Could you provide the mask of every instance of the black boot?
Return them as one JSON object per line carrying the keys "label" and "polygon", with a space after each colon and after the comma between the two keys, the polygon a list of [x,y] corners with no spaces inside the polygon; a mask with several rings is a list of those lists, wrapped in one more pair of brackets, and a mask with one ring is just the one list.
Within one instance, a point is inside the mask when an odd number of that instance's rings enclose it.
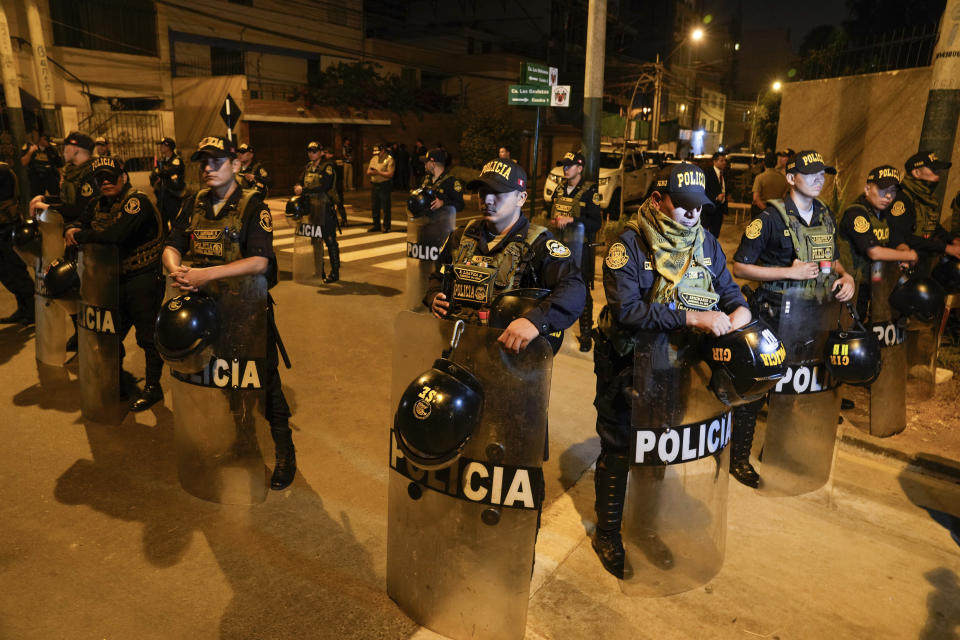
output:
{"label": "black boot", "polygon": [[730,473],[736,480],[749,487],[755,488],[759,486],[760,477],[749,460],[756,423],[757,407],[751,404],[738,407],[733,411],[733,419],[731,439]]}
{"label": "black boot", "polygon": [[296,464],[295,449],[293,444],[291,431],[287,425],[277,428],[271,427],[271,432],[276,446],[276,464],[271,479],[271,490],[282,490],[286,488],[293,482],[296,472]]}
{"label": "black boot", "polygon": [[620,532],[628,472],[628,455],[624,453],[602,453],[597,459],[595,479],[597,526],[592,545],[605,569],[617,578],[623,579],[625,554]]}
{"label": "black boot", "polygon": [[580,334],[578,338],[580,351],[585,353],[590,351],[592,347],[593,325],[593,311],[592,298],[588,291],[584,309],[579,318],[579,324]]}
{"label": "black boot", "polygon": [[140,395],[131,404],[130,410],[133,412],[138,412],[146,410],[158,402],[163,400],[163,394],[161,386],[157,383],[146,383]]}
{"label": "black boot", "polygon": [[331,274],[323,279],[323,283],[331,283],[339,281],[339,270],[340,266],[339,249],[339,245],[329,246],[329,256],[331,264]]}

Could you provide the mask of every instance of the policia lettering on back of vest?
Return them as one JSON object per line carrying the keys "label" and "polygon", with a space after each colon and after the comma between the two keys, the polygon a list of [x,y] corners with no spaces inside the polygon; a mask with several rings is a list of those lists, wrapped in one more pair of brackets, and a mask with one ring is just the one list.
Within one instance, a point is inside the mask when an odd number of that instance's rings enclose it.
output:
{"label": "policia lettering on back of vest", "polygon": [[570,257],[570,251],[544,228],[531,225],[520,212],[527,198],[525,170],[512,161],[493,160],[485,165],[478,179],[468,184],[466,188],[479,191],[483,205],[483,221],[473,221],[459,227],[449,236],[442,249],[423,302],[438,317],[465,315],[472,318],[471,310],[489,304],[497,294],[517,288],[541,288],[551,290],[535,307],[509,324],[498,340],[508,350],[518,352],[539,336],[567,329],[583,310],[585,289],[578,267]]}
{"label": "policia lettering on back of vest", "polygon": [[[310,223],[321,228],[322,238],[312,238],[315,267],[314,278],[322,278],[324,283],[332,283],[338,281],[340,268],[339,247],[336,236],[337,224],[335,205],[337,195],[335,187],[336,175],[333,163],[324,159],[324,147],[317,142],[313,141],[307,144],[308,163],[304,166],[294,186],[294,194],[309,196]],[[323,244],[328,248],[331,270],[329,275],[325,274],[323,263]]]}
{"label": "policia lettering on back of vest", "polygon": [[[597,530],[593,546],[606,570],[618,577],[623,577],[624,551],[620,531],[629,465],[629,454],[632,432],[632,404],[626,389],[633,384],[634,347],[638,338],[683,331],[690,328],[722,336],[747,324],[752,319],[746,301],[726,268],[726,259],[717,239],[700,226],[702,208],[711,202],[705,194],[705,177],[702,169],[686,162],[662,171],[655,182],[651,193],[615,243],[610,246],[603,267],[603,280],[607,303],[599,315],[594,352],[596,383],[597,430],[602,443],[595,474]],[[661,566],[672,566],[672,554],[652,531],[648,550]]]}
{"label": "policia lettering on back of vest", "polygon": [[[791,190],[783,200],[770,200],[767,207],[747,226],[734,258],[733,272],[736,277],[759,281],[760,286],[750,302],[754,312],[777,330],[782,293],[788,289],[801,288],[815,290],[824,295],[834,292],[838,301],[850,301],[855,291],[855,281],[838,259],[836,223],[829,208],[817,198],[823,189],[826,173],[836,174],[836,169],[826,165],[820,153],[808,150],[798,152],[786,167],[786,178]],[[759,487],[759,476],[749,461],[749,456],[758,412],[763,400],[735,408],[730,463],[732,476],[750,487]]]}
{"label": "policia lettering on back of vest", "polygon": [[76,226],[71,226],[65,233],[66,245],[94,243],[117,245],[120,264],[119,326],[118,331],[121,343],[132,325],[135,329],[137,344],[144,350],[146,367],[144,389],[131,406],[132,411],[144,411],[164,398],[160,383],[163,362],[154,344],[154,324],[163,294],[163,283],[160,271],[163,225],[159,213],[147,195],[131,187],[121,161],[110,155],[93,160],[92,170],[100,196]]}
{"label": "policia lettering on back of vest", "polygon": [[[272,217],[260,194],[254,190],[241,190],[236,182],[235,174],[240,165],[233,143],[225,138],[209,136],[201,140],[191,160],[200,162],[202,167],[201,179],[205,186],[192,198],[187,199],[167,240],[162,259],[173,285],[183,291],[198,291],[211,281],[228,277],[265,274],[270,288],[277,283],[277,264],[273,250]],[[266,393],[265,412],[276,447],[276,463],[271,480],[271,489],[284,489],[292,483],[296,470],[295,451],[288,422],[291,414],[283,393],[278,368],[276,329],[271,308],[268,315],[267,368],[262,380]],[[203,243],[196,238],[205,230],[217,234],[223,241],[215,243]],[[181,261],[186,255],[195,259],[192,266],[184,266]]]}

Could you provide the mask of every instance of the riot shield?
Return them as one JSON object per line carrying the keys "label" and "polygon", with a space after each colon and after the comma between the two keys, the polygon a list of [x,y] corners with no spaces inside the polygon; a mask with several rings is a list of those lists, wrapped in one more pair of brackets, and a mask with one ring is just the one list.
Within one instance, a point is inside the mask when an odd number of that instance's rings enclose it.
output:
{"label": "riot shield", "polygon": [[89,244],[82,246],[79,252],[78,269],[80,280],[80,303],[78,313],[78,354],[82,417],[92,421],[107,424],[120,424],[129,410],[121,386],[121,357],[119,297],[119,263],[117,245]]}
{"label": "riot shield", "polygon": [[266,277],[257,275],[230,278],[214,281],[204,288],[216,301],[221,324],[212,359],[202,371],[191,373],[173,372],[173,393],[174,432],[179,480],[185,491],[201,499],[224,504],[255,504],[265,501],[268,489],[268,473],[260,443],[267,435],[265,421],[256,409],[263,398],[266,375],[268,298]]}
{"label": "riot shield", "polygon": [[[543,497],[542,471],[552,359],[552,352],[545,339],[537,339],[518,355],[508,354],[495,340],[502,331],[469,324],[450,358],[473,373],[483,386],[485,399],[480,424],[456,461],[447,467],[427,472],[406,461],[391,430],[389,486],[387,570],[387,593],[415,622],[451,638],[524,638],[538,519]],[[449,341],[455,323],[404,310],[395,323],[393,407],[408,384],[429,367]]]}
{"label": "riot shield", "polygon": [[823,353],[827,335],[837,327],[841,304],[831,298],[813,298],[800,287],[784,292],[777,332],[786,349],[787,375],[769,392],[765,435],[759,472],[761,477],[760,493],[769,496],[787,496],[798,495],[818,489],[828,480],[833,465],[840,403],[839,387],[828,376],[823,361]]}
{"label": "riot shield", "polygon": [[698,354],[700,337],[688,331],[672,335],[654,334],[635,348],[632,412],[633,436],[622,530],[625,553],[624,578],[620,584],[623,592],[630,596],[659,597],[686,591],[707,583],[722,568],[725,552],[729,454],[726,447],[731,435],[731,413],[708,388],[711,372]]}
{"label": "riot shield", "polygon": [[324,252],[323,233],[324,214],[329,202],[324,194],[310,193],[309,198],[309,215],[297,221],[297,227],[294,240],[293,270],[293,281],[305,284],[318,285],[321,281],[321,274],[324,270],[323,263]]}
{"label": "riot shield", "polygon": [[439,256],[441,248],[456,225],[456,210],[452,207],[443,207],[426,215],[414,217],[408,215],[407,228],[406,308],[410,310],[424,312],[429,310],[421,303],[427,290],[429,277]]}
{"label": "riot shield", "polygon": [[41,234],[41,246],[40,255],[24,256],[24,260],[31,259],[27,264],[32,267],[35,275],[36,291],[34,298],[35,306],[35,346],[36,358],[42,381],[48,376],[43,375],[50,367],[61,368],[66,360],[66,342],[72,331],[69,314],[76,313],[76,300],[57,300],[47,297],[43,284],[43,275],[50,263],[64,255],[63,220],[60,214],[51,209],[47,209],[37,218]]}
{"label": "riot shield", "polygon": [[902,432],[906,425],[906,355],[905,332],[903,324],[897,320],[888,300],[900,274],[899,265],[894,262],[874,262],[872,270],[869,322],[868,328],[876,334],[882,347],[882,364],[879,376],[869,388],[869,420],[865,422],[856,415],[849,415],[850,422],[859,429],[877,437],[887,437]]}

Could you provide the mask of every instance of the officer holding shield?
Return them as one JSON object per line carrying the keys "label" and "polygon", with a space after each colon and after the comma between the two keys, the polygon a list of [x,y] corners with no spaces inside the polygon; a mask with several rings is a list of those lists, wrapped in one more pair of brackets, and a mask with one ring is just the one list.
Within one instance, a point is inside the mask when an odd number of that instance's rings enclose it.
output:
{"label": "officer holding shield", "polygon": [[[309,196],[310,222],[321,228],[322,238],[312,238],[315,268],[314,277],[322,278],[324,283],[336,282],[339,278],[340,261],[339,256],[339,247],[336,236],[336,214],[330,194],[335,190],[335,171],[332,164],[324,161],[323,146],[313,140],[307,147],[308,161],[294,185],[294,194]],[[323,250],[324,242],[329,250],[331,267],[331,273],[326,276],[323,264]]]}
{"label": "officer holding shield", "polygon": [[[247,276],[264,275],[270,288],[277,283],[277,264],[273,250],[272,217],[258,191],[241,189],[235,179],[235,172],[241,167],[232,141],[222,137],[209,136],[199,142],[197,151],[190,159],[202,165],[201,179],[206,187],[186,201],[167,240],[163,255],[163,264],[174,286],[185,292],[201,290],[221,279]],[[262,382],[266,393],[265,412],[276,448],[276,463],[271,480],[271,489],[283,490],[292,483],[296,470],[295,451],[288,422],[291,414],[283,393],[278,367],[276,326],[270,309],[267,326],[266,370]],[[206,235],[220,239],[212,242],[202,242],[197,239]],[[194,260],[189,267],[181,262],[188,256]]]}
{"label": "officer holding shield", "polygon": [[118,247],[120,274],[119,310],[120,314],[119,338],[121,342],[131,327],[135,328],[137,344],[144,350],[146,367],[144,390],[131,404],[131,411],[144,411],[163,399],[160,381],[163,363],[154,345],[154,323],[163,293],[163,284],[160,272],[163,224],[159,213],[147,195],[131,187],[121,162],[113,156],[101,156],[94,160],[91,168],[100,196],[77,224],[66,228],[65,239],[67,246],[89,244],[112,244]]}
{"label": "officer holding shield", "polygon": [[511,322],[497,340],[507,349],[517,353],[539,336],[566,329],[578,318],[584,306],[585,288],[578,267],[572,259],[570,250],[543,227],[531,224],[522,214],[522,207],[527,198],[527,177],[525,171],[513,161],[492,160],[485,165],[478,179],[468,184],[466,188],[478,190],[483,204],[483,220],[470,222],[457,228],[443,246],[423,302],[438,319],[449,316],[477,320],[477,310],[489,305],[496,295],[514,289],[535,287],[549,290],[549,295],[541,299],[536,306]]}
{"label": "officer holding shield", "polygon": [[425,174],[420,186],[421,189],[428,188],[432,189],[436,197],[429,207],[433,211],[442,210],[458,212],[464,210],[463,185],[459,179],[446,172],[446,153],[439,149],[433,149],[426,153],[424,165]]}
{"label": "officer holding shield", "polygon": [[[700,218],[703,207],[711,203],[705,192],[705,176],[701,169],[687,162],[662,171],[636,218],[629,220],[617,241],[610,246],[602,270],[607,303],[599,315],[594,352],[596,383],[597,430],[602,443],[595,474],[597,529],[593,546],[606,570],[622,579],[625,553],[620,531],[630,459],[629,454],[632,432],[631,401],[626,389],[633,385],[634,350],[639,341],[649,341],[659,335],[670,336],[692,329],[720,336],[746,325],[752,319],[745,300],[726,267],[726,259],[717,239],[702,228]],[[672,564],[672,555],[653,531],[644,545],[660,566]]]}

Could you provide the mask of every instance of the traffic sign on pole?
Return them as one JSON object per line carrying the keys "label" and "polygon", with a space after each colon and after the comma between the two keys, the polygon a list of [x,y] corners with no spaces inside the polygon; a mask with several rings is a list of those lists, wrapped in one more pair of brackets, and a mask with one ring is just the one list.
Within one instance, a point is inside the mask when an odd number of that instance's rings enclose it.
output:
{"label": "traffic sign on pole", "polygon": [[551,96],[551,87],[544,85],[530,85],[523,84],[519,85],[510,85],[508,92],[508,105],[529,106],[550,106]]}

